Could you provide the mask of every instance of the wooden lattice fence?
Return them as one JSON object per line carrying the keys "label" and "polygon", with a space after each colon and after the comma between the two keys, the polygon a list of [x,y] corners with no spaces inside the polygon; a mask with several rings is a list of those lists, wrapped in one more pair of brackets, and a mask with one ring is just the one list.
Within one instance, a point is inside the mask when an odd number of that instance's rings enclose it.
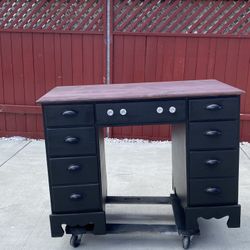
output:
{"label": "wooden lattice fence", "polygon": [[[227,82],[246,91],[241,103],[241,139],[250,141],[250,2],[241,0],[236,1],[230,0],[122,0],[69,0],[65,1],[27,0],[1,0],[0,5],[0,136],[21,135],[31,137],[42,137],[41,109],[35,104],[35,100],[47,91],[57,85],[82,84],[101,84],[112,83],[214,78]],[[152,139],[165,139],[170,137],[170,128],[166,126],[136,126],[136,127],[111,128],[111,136],[132,138],[136,137]]]}

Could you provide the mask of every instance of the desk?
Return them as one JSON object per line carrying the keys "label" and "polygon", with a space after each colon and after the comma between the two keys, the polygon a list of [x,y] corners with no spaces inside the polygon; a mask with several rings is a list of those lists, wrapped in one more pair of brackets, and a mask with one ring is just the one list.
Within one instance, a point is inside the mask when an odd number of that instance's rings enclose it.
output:
{"label": "desk", "polygon": [[[91,230],[95,234],[105,234],[109,227],[106,223],[105,214],[105,203],[173,203],[174,212],[178,230],[189,236],[200,231],[196,218],[221,218],[229,215],[228,227],[240,227],[240,206],[238,202],[239,137],[239,118],[241,90],[215,80],[194,80],[192,81],[160,82],[144,83],[101,85],[56,87],[37,101],[42,104],[45,130],[49,183],[52,213],[50,217],[52,237],[60,237],[65,233],[61,225],[66,224],[66,233],[71,233],[75,230]],[[172,139],[173,195],[169,197],[107,197],[107,188],[104,147],[102,127],[145,124],[165,124],[172,124]]]}

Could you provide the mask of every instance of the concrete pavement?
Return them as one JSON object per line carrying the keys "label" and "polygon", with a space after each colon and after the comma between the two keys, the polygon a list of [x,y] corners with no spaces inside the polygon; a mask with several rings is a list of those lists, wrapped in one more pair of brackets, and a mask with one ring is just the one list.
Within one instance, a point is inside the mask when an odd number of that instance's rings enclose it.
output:
{"label": "concrete pavement", "polygon": [[[59,238],[50,238],[49,222],[50,206],[49,199],[44,141],[27,140],[23,138],[15,138],[11,140],[0,139],[0,237],[0,250],[61,250],[72,249],[69,245],[70,235]],[[156,142],[121,140],[106,140],[105,146],[108,177],[108,195],[153,195],[157,196],[168,195],[171,191],[171,142]],[[242,226],[238,229],[227,229],[226,224],[227,218],[217,220],[213,219],[209,220],[200,219],[200,225],[201,235],[193,240],[191,249],[250,249],[250,144],[241,142],[240,159],[240,192],[239,201],[242,206]],[[164,234],[155,233],[151,234],[139,233],[133,234],[128,234],[96,236],[90,234],[85,236],[82,245],[77,249],[96,250],[126,250],[182,249],[181,239],[176,233]],[[138,221],[162,223],[166,222],[173,223],[172,207],[155,205],[151,206],[137,205],[109,205],[107,209],[108,213],[108,220],[117,221]]]}

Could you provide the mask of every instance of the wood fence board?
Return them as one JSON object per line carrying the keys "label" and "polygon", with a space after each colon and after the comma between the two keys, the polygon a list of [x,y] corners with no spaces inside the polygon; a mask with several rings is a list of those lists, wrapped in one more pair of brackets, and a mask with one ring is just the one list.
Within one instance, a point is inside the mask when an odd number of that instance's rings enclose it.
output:
{"label": "wood fence board", "polygon": [[68,85],[72,84],[73,77],[72,68],[72,45],[71,34],[63,34],[65,35],[61,36],[61,50],[62,76],[62,81],[63,85]]}
{"label": "wood fence board", "polygon": [[83,44],[82,39],[82,35],[78,34],[74,35],[76,36],[72,36],[72,71],[73,76],[72,79],[72,84],[76,85],[82,83],[83,81],[83,50],[82,46]]}
{"label": "wood fence board", "polygon": [[215,66],[216,54],[216,45],[217,39],[215,38],[210,38],[209,41],[210,39],[209,50],[208,57],[207,74],[207,78],[210,79],[214,77]]}
{"label": "wood fence board", "polygon": [[[24,82],[25,100],[25,104],[30,105],[35,104],[36,97],[35,96],[35,79],[33,49],[33,38],[32,40],[33,34],[31,33],[23,33],[22,36],[22,46],[23,62]],[[36,134],[36,116],[32,114],[26,116],[26,131],[31,133]]]}
{"label": "wood fence board", "polygon": [[147,40],[147,42],[145,54],[145,70],[144,75],[145,81],[154,81],[156,73],[157,61],[156,63],[157,57],[157,41],[158,41],[157,37],[148,37]]}
{"label": "wood fence board", "polygon": [[[11,35],[12,51],[12,59],[11,57],[13,68],[13,74],[14,94],[15,104],[24,104],[25,102],[23,75],[23,65],[22,44],[22,40],[21,33],[12,33]],[[16,130],[19,131],[26,131],[26,121],[25,116],[17,114],[16,115]]]}
{"label": "wood fence board", "polygon": [[[34,64],[35,80],[33,84],[35,84],[35,98],[37,99],[46,92],[45,74],[44,45],[44,34],[39,33],[41,34],[33,34],[33,42]],[[38,132],[44,131],[43,130],[43,126],[42,117],[40,116],[36,116],[36,128]]]}
{"label": "wood fence board", "polygon": [[193,38],[187,38],[186,49],[185,67],[184,70],[184,79],[189,80],[195,79],[196,77],[196,71],[197,59],[198,45],[198,41],[200,40]]}
{"label": "wood fence board", "polygon": [[46,92],[52,89],[55,85],[56,80],[55,77],[55,49],[54,38],[53,34],[44,34],[44,68],[45,82],[45,86]]}
{"label": "wood fence board", "polygon": [[185,62],[186,56],[185,58],[186,50],[186,38],[178,37],[177,36],[175,43],[176,43],[175,46],[174,65],[173,80],[183,80],[184,78]]}
{"label": "wood fence board", "polygon": [[[4,88],[3,81],[2,64],[2,56],[0,52],[0,103],[4,103]],[[4,113],[0,113],[0,131],[2,132],[6,131],[6,117]],[[1,33],[0,36],[0,48],[2,48],[1,41]]]}
{"label": "wood fence board", "polygon": [[84,75],[83,82],[86,83],[90,84],[93,83],[93,77],[95,68],[94,65],[94,60],[92,55],[93,53],[94,48],[93,45],[93,37],[89,35],[87,35],[83,37],[83,71]]}
{"label": "wood fence board", "polygon": [[[13,104],[15,103],[14,98],[14,88],[13,77],[12,58],[11,37],[11,33],[2,33],[0,39],[1,37],[1,46],[2,66],[2,75],[3,79],[4,95],[4,102],[7,104]],[[11,114],[6,114],[6,130],[9,131],[15,131],[16,129],[16,122],[15,115]]]}
{"label": "wood fence board", "polygon": [[218,38],[220,39],[216,39],[216,53],[214,71],[214,77],[219,80],[221,81],[225,81],[225,74],[226,66],[225,59],[227,58],[228,44],[228,39]]}
{"label": "wood fence board", "polygon": [[54,56],[55,58],[55,68],[56,86],[58,86],[63,85],[62,78],[62,62],[61,58],[62,58],[61,39],[61,36],[64,36],[61,34],[55,34],[54,37],[54,44],[55,52]]}
{"label": "wood fence board", "polygon": [[93,79],[93,83],[103,84],[104,83],[104,79],[103,62],[105,59],[103,55],[103,36],[97,35],[93,35],[94,43],[93,60],[94,60]]}
{"label": "wood fence board", "polygon": [[198,40],[197,59],[196,70],[195,75],[195,79],[205,79],[207,76],[208,67],[209,51],[209,43],[210,39],[208,38],[199,38]]}

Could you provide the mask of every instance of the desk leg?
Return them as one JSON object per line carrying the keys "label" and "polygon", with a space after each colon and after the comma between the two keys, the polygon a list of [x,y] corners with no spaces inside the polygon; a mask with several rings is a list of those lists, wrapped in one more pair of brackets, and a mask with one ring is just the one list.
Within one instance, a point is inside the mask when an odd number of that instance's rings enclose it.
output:
{"label": "desk leg", "polygon": [[214,207],[194,207],[186,208],[184,209],[185,215],[185,220],[186,230],[194,229],[199,228],[198,224],[197,219],[201,217],[207,219],[215,218],[218,219],[228,216],[229,218],[227,222],[227,226],[230,228],[235,228],[240,227],[240,217],[241,209],[240,205],[230,205],[228,206],[224,206],[218,207],[220,206]]}
{"label": "desk leg", "polygon": [[105,213],[103,212],[93,212],[93,213],[71,214],[56,214],[50,215],[50,217],[51,233],[52,237],[62,237],[64,233],[64,231],[62,227],[62,225],[66,225],[70,227],[79,227],[86,228],[86,232],[87,231],[90,224],[94,226],[91,228],[94,234],[99,235],[105,234],[106,232],[106,222]]}

